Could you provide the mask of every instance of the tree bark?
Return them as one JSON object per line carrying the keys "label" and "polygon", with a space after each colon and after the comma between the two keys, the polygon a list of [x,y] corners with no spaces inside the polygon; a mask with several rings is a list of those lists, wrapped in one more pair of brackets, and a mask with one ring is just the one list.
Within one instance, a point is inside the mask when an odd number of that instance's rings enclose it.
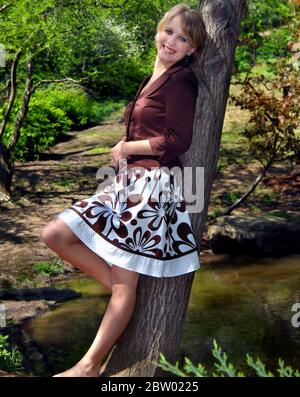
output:
{"label": "tree bark", "polygon": [[9,200],[10,197],[13,168],[11,163],[9,157],[7,150],[0,142],[0,202],[3,201]]}
{"label": "tree bark", "polygon": [[205,224],[212,186],[218,159],[221,136],[229,91],[230,85],[230,78],[233,66],[234,56],[241,21],[246,11],[246,0],[204,0],[201,7],[208,34],[205,47],[198,62],[194,64],[193,70],[197,74],[199,82],[199,92],[197,104],[197,112],[195,118],[193,140],[190,151],[184,156],[185,166],[204,167],[204,207],[201,214],[191,214],[194,230],[200,246]]}
{"label": "tree bark", "polygon": [[22,104],[18,115],[15,121],[12,135],[8,145],[8,151],[10,155],[13,151],[19,139],[22,126],[26,118],[29,108],[29,104],[32,94],[32,88],[33,68],[33,64],[32,59],[30,56],[27,61],[27,76],[26,83],[22,100]]}
{"label": "tree bark", "polygon": [[[208,35],[203,52],[193,68],[199,80],[199,92],[194,127],[194,135],[191,147],[187,154],[182,157],[183,165],[190,167],[205,167],[204,207],[201,213],[196,213],[191,215],[192,222],[199,247],[207,213],[213,179],[217,162],[221,135],[229,89],[231,73],[241,20],[245,13],[246,7],[246,0],[206,0],[201,2],[200,8],[207,28]],[[150,377],[164,375],[155,363],[159,361],[161,351],[169,361],[174,362],[178,357],[180,342],[194,274],[190,273],[182,276],[158,279],[141,275],[138,287],[135,313],[128,327],[109,356],[103,376],[113,376]]]}
{"label": "tree bark", "polygon": [[16,97],[17,81],[16,75],[18,63],[21,56],[21,51],[18,51],[16,54],[11,67],[10,91],[9,99],[3,116],[3,120],[0,126],[0,140],[3,136],[6,128],[14,103]]}
{"label": "tree bark", "polygon": [[[6,199],[10,197],[11,189],[11,185],[14,165],[12,159],[11,161],[13,151],[19,139],[22,126],[26,118],[28,112],[30,99],[32,94],[31,90],[32,88],[32,83],[33,65],[32,60],[30,57],[27,62],[27,78],[21,106],[19,113],[14,124],[13,132],[9,142],[6,149],[2,143],[0,149],[0,200]],[[12,93],[7,109],[10,113],[14,99],[16,93]],[[16,91],[15,90],[15,84],[12,80],[12,90]],[[7,121],[4,120],[4,129]],[[14,69],[14,73],[16,72]]]}

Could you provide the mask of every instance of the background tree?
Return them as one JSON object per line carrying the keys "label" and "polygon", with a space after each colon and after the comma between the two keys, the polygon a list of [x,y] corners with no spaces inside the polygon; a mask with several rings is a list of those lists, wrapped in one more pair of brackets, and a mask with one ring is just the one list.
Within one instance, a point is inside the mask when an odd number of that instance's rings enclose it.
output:
{"label": "background tree", "polygon": [[[256,178],[250,186],[246,189],[245,193],[224,211],[216,216],[210,218],[209,224],[213,223],[217,216],[228,215],[242,204],[255,190],[275,163],[289,159],[293,165],[299,156],[300,144],[299,136],[296,132],[299,125],[299,96],[300,92],[299,77],[299,60],[293,53],[293,46],[299,44],[299,19],[294,17],[298,14],[297,1],[290,1],[279,4],[268,4],[268,2],[255,6],[250,2],[252,9],[262,7],[262,17],[266,19],[268,24],[272,23],[272,29],[267,33],[268,44],[264,43],[259,35],[255,38],[256,33],[249,32],[247,36],[255,35],[251,38],[246,38],[251,52],[253,50],[253,62],[248,65],[246,76],[242,62],[241,73],[235,76],[234,84],[239,86],[239,94],[230,96],[231,102],[250,112],[248,124],[243,133],[248,141],[249,158],[257,160],[261,164],[261,168]],[[259,66],[258,62],[264,62],[263,68],[255,70],[254,66]],[[248,15],[247,19],[251,21],[253,17]],[[262,23],[257,23],[261,30]]]}
{"label": "background tree", "polygon": [[299,124],[300,106],[299,102],[300,86],[298,71],[285,59],[281,59],[276,66],[276,74],[272,79],[268,79],[264,76],[249,77],[243,82],[241,94],[238,96],[232,96],[232,101],[243,109],[248,109],[251,113],[249,124],[244,132],[244,136],[248,139],[249,145],[248,149],[252,157],[259,161],[262,167],[259,174],[253,183],[241,198],[239,199],[226,210],[223,215],[228,215],[235,209],[243,203],[263,179],[268,171],[275,162],[285,160],[286,158],[295,159],[300,154],[300,139],[296,136],[295,131]]}
{"label": "background tree", "polygon": [[[4,104],[2,108],[3,113],[0,132],[0,192],[4,195],[9,195],[10,191],[13,171],[13,154],[20,137],[21,129],[28,113],[30,100],[36,89],[43,84],[47,83],[50,81],[40,79],[40,75],[42,55],[51,45],[51,39],[57,26],[52,20],[50,24],[48,15],[56,9],[55,1],[49,0],[40,1],[38,5],[25,0],[20,1],[12,1],[6,9],[0,14],[1,22],[1,42],[5,43],[8,67],[10,68],[10,77],[7,78],[6,86],[8,93],[8,98],[2,97]],[[13,114],[15,104],[19,107]],[[18,21],[17,25],[14,21]],[[23,88],[20,81],[22,81]],[[22,88],[23,93],[20,92]]]}
{"label": "background tree", "polygon": [[[6,197],[10,196],[13,171],[13,166],[15,159],[33,160],[38,152],[55,143],[60,130],[63,131],[71,125],[65,120],[61,109],[56,109],[56,114],[36,115],[33,125],[40,120],[40,130],[26,122],[30,109],[30,103],[37,89],[41,90],[52,83],[59,83],[81,81],[83,89],[99,101],[108,96],[119,98],[128,98],[134,91],[137,85],[151,66],[140,55],[141,43],[139,25],[126,29],[136,2],[118,1],[97,2],[89,0],[77,0],[73,2],[64,2],[52,0],[43,0],[37,3],[26,0],[13,0],[1,6],[0,19],[0,41],[5,47],[7,57],[6,66],[0,70],[0,192]],[[150,13],[143,19],[149,21],[149,29],[155,29],[157,20],[152,16],[168,5],[161,0],[157,0],[149,7]],[[40,112],[49,105],[44,103],[33,110]],[[29,137],[25,139],[25,125],[29,131]],[[45,91],[45,95],[49,95],[49,91]],[[56,125],[56,130],[51,125]]]}
{"label": "background tree", "polygon": [[279,57],[284,57],[288,56],[288,49],[286,44],[292,37],[294,33],[293,25],[296,23],[295,12],[295,4],[294,0],[268,0],[262,1],[252,0],[248,0],[248,11],[246,16],[243,20],[241,26],[241,32],[235,58],[236,70],[239,74],[243,72],[248,72],[255,66],[266,61],[270,61]]}
{"label": "background tree", "polygon": [[[220,139],[228,94],[235,49],[239,33],[240,21],[246,10],[246,2],[242,0],[231,0],[220,2],[216,0],[206,0],[201,2],[200,8],[208,31],[208,38],[203,52],[194,69],[199,79],[199,93],[194,127],[195,131],[191,148],[183,158],[184,166],[205,167],[205,205],[201,214],[193,214],[192,219],[198,242],[200,247],[202,234],[207,212],[212,183],[217,161]],[[129,327],[122,336],[108,359],[104,374],[108,376],[152,376],[160,374],[160,370],[154,364],[159,361],[159,353],[162,352],[169,361],[173,362],[177,357],[194,273],[178,277],[159,279],[141,276],[137,296],[137,304],[134,316]]]}
{"label": "background tree", "polygon": [[[75,82],[76,77],[86,82],[86,87],[91,80],[91,89],[97,65],[105,60],[119,57],[122,53],[113,32],[105,23],[106,15],[102,8],[95,6],[93,2],[86,0],[80,0],[70,3],[59,2],[52,0],[44,0],[37,3],[26,0],[10,1],[0,14],[0,42],[4,43],[7,57],[6,61],[7,67],[0,71],[2,113],[0,123],[0,191],[2,195],[9,196],[10,192],[13,172],[14,156],[29,110],[31,98],[36,91],[51,83]],[[96,73],[101,74],[101,69]]]}

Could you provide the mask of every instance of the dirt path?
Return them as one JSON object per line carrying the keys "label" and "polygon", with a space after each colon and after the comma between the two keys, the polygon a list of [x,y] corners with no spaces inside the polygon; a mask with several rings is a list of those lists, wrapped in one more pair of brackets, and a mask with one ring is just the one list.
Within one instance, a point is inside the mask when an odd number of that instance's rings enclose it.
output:
{"label": "dirt path", "polygon": [[31,272],[31,265],[40,261],[52,261],[58,258],[45,245],[40,239],[40,235],[43,228],[56,214],[79,199],[92,195],[97,187],[96,172],[101,166],[110,164],[110,150],[124,134],[120,112],[111,116],[111,118],[101,125],[79,132],[69,132],[64,141],[60,143],[43,155],[43,160],[26,163],[17,163],[15,167],[13,200],[0,206],[0,270],[2,278],[7,277],[16,285]]}
{"label": "dirt path", "polygon": [[[124,135],[124,128],[122,118],[122,111],[114,114],[104,123],[96,127],[79,132],[70,132],[64,141],[58,144],[48,152],[44,154],[42,160],[28,163],[16,163],[13,185],[14,187],[13,200],[0,206],[0,267],[1,277],[8,278],[14,286],[24,285],[24,281],[32,272],[32,264],[42,261],[53,261],[58,258],[40,241],[40,233],[44,226],[48,222],[59,212],[81,198],[87,197],[93,194],[97,188],[96,171],[102,166],[111,164],[109,154],[111,149]],[[280,213],[292,217],[300,214],[299,196],[300,190],[300,175],[299,166],[292,175],[287,164],[281,164],[274,167],[265,182],[247,204],[234,214],[249,213],[253,214]],[[241,144],[225,144],[221,148],[221,160],[225,165],[219,169],[214,180],[212,198],[209,213],[223,209],[232,202],[233,196],[244,192],[257,176],[259,165],[254,162],[248,164],[247,155]],[[235,110],[228,107],[226,115],[224,129],[233,128],[234,120],[231,112]]]}

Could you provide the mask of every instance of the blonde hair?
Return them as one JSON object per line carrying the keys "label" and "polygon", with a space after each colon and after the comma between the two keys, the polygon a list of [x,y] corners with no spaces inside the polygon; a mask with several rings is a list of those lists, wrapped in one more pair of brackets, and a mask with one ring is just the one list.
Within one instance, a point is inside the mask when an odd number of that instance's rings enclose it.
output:
{"label": "blonde hair", "polygon": [[157,26],[157,34],[160,33],[171,19],[179,15],[181,19],[183,33],[188,36],[191,42],[192,47],[195,48],[195,53],[198,54],[202,51],[204,45],[206,34],[206,30],[204,22],[200,11],[192,9],[187,5],[182,3],[175,6],[170,9],[163,17],[159,22]]}

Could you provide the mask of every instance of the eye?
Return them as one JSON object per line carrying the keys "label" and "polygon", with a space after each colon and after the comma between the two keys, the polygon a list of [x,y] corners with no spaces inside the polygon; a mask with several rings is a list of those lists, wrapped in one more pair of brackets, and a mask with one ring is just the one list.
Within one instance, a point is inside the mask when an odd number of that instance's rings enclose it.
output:
{"label": "eye", "polygon": [[180,40],[183,42],[184,42],[188,41],[182,36],[180,36],[179,39]]}
{"label": "eye", "polygon": [[171,35],[173,33],[172,30],[169,29],[165,29],[165,32],[169,35]]}

